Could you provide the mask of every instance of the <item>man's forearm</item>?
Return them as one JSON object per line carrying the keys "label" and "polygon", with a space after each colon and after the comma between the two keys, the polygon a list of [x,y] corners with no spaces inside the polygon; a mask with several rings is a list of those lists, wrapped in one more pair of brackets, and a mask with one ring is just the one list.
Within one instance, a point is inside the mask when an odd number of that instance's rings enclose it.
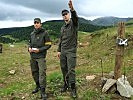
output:
{"label": "man's forearm", "polygon": [[39,48],[38,48],[40,52],[42,52],[47,50],[52,46],[50,45],[46,45],[46,46]]}
{"label": "man's forearm", "polygon": [[78,18],[77,14],[75,10],[74,10],[72,11],[71,12],[71,17],[73,21],[74,25],[78,26]]}

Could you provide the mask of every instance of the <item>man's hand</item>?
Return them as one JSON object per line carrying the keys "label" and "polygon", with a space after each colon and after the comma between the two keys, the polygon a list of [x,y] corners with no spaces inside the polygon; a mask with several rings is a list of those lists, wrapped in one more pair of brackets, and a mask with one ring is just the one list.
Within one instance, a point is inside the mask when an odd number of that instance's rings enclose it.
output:
{"label": "man's hand", "polygon": [[30,53],[33,52],[32,48],[29,48],[28,50]]}
{"label": "man's hand", "polygon": [[74,8],[73,7],[72,0],[70,0],[68,4],[71,11],[72,10],[73,12]]}
{"label": "man's hand", "polygon": [[62,53],[58,52],[57,55],[57,56],[60,60],[60,54]]}
{"label": "man's hand", "polygon": [[39,49],[37,49],[32,51],[35,53],[38,53],[39,51]]}

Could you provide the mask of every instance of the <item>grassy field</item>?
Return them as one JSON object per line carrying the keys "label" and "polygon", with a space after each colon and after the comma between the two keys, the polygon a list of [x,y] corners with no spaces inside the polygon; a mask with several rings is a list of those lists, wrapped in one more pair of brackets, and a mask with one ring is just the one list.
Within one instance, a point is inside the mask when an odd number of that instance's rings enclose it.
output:
{"label": "grassy field", "polygon": [[[100,79],[102,74],[101,69],[101,58],[102,60],[102,65],[104,73],[103,72],[104,76],[108,75],[109,72],[114,70],[115,62],[115,53],[116,43],[115,45],[116,38],[117,28],[113,27],[115,28],[110,28],[103,30],[97,31],[93,33],[79,32],[79,42],[86,43],[88,41],[89,45],[83,47],[79,47],[78,49],[77,56],[77,65],[76,70],[77,78],[78,100],[117,100],[122,98],[122,97],[116,94],[105,94],[101,93],[101,83]],[[3,53],[0,54],[0,100],[37,100],[39,99],[39,93],[32,95],[31,92],[35,85],[31,75],[30,64],[29,62],[30,58],[29,54],[27,50],[27,45],[24,43],[16,43],[14,47],[10,47],[9,44],[3,44]],[[47,90],[46,90],[48,94],[49,100],[69,100],[73,99],[70,96],[69,92],[61,94],[60,89],[62,85],[62,75],[60,69],[59,60],[56,55],[57,55],[57,45],[53,45],[48,52],[47,59],[46,57],[47,63]],[[126,75],[128,78],[131,85],[133,86],[133,76],[132,78],[133,72],[133,41],[129,41],[129,46],[125,48],[124,59],[122,70],[123,73],[124,71],[124,66],[126,70]],[[91,81],[87,81],[85,77],[89,75],[96,75],[95,79]],[[126,34],[131,35],[133,30],[132,26],[126,28]],[[12,75],[8,72],[11,70],[15,70],[16,71],[14,75]]]}

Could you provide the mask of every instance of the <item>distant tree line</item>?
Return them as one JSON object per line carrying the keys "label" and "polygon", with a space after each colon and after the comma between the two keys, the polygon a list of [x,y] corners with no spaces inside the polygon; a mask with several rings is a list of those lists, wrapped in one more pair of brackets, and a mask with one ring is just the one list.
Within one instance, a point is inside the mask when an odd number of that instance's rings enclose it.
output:
{"label": "distant tree line", "polygon": [[[1,33],[0,36],[0,42],[5,43],[19,42],[24,41],[28,41],[30,36],[30,33],[33,31],[34,27],[32,26],[28,26],[30,27],[25,27],[19,28],[14,31],[13,31],[10,33],[6,31],[8,33]],[[64,22],[59,20],[60,21],[47,21],[43,23],[43,27],[47,30],[52,40],[53,41],[57,40],[60,35],[60,30],[61,26],[65,23]],[[79,23],[79,31],[90,32],[96,31],[102,29],[106,28],[108,27],[102,26],[97,26],[90,24],[83,23]],[[12,39],[4,37],[2,37],[6,35],[9,35],[13,38],[17,39],[16,41]]]}

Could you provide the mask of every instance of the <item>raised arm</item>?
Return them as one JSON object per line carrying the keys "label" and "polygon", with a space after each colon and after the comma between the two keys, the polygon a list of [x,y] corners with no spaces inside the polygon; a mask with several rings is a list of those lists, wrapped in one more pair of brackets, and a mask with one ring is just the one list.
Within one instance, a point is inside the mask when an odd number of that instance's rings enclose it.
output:
{"label": "raised arm", "polygon": [[78,17],[76,11],[74,9],[73,5],[72,0],[70,0],[68,4],[71,12],[71,17],[74,24],[74,25],[78,26]]}

